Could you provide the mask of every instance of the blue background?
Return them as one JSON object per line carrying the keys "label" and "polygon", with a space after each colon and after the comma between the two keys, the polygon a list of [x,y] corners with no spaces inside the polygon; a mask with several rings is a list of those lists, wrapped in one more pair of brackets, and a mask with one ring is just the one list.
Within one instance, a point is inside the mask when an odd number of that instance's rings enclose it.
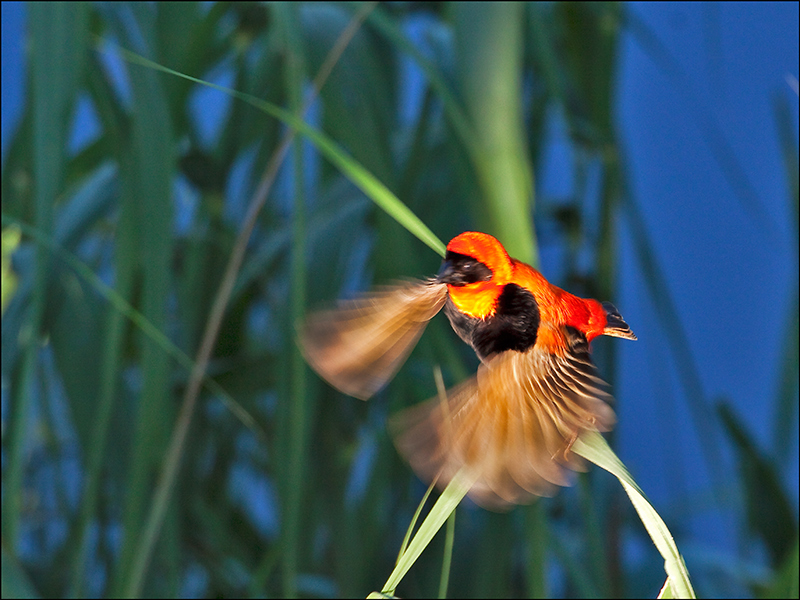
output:
{"label": "blue background", "polygon": [[[763,548],[741,549],[743,539],[733,517],[742,507],[732,447],[716,420],[715,403],[728,402],[766,455],[774,455],[775,407],[791,305],[798,288],[797,222],[781,148],[777,103],[788,105],[792,125],[788,133],[796,152],[798,135],[798,3],[756,3],[630,3],[628,25],[620,46],[616,114],[632,202],[639,211],[685,335],[685,345],[675,350],[668,326],[651,300],[646,269],[637,256],[633,228],[623,215],[620,260],[619,296],[613,300],[639,337],[637,344],[619,342],[617,452],[667,521],[689,511],[695,516],[688,532],[693,542],[680,548],[689,560],[729,563],[731,553],[757,560]],[[25,6],[17,3],[2,2],[2,156],[25,103]],[[553,144],[537,177],[538,195],[567,196],[574,185],[563,123],[553,114],[550,122]],[[781,475],[796,508],[798,497],[797,404],[792,417],[792,444]],[[73,144],[80,145],[96,126],[90,113],[78,109]],[[713,421],[713,427],[696,428],[690,407],[690,395],[705,400],[701,412]],[[542,243],[542,271],[547,274],[558,269],[558,250]],[[690,391],[679,371],[682,359],[696,366],[699,379]],[[721,468],[701,459],[703,438],[720,453]],[[711,510],[713,493],[724,498],[730,511]],[[645,23],[656,38],[648,39],[636,23]],[[409,69],[407,86],[414,89],[415,70]],[[707,514],[696,507],[708,504]]]}

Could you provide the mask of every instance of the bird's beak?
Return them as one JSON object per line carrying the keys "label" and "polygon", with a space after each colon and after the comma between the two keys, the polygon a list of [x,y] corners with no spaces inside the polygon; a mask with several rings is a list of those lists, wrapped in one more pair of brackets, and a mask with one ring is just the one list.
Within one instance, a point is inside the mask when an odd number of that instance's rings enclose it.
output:
{"label": "bird's beak", "polygon": [[440,283],[451,284],[456,284],[456,276],[457,274],[451,261],[445,260],[442,264],[436,276],[436,280]]}

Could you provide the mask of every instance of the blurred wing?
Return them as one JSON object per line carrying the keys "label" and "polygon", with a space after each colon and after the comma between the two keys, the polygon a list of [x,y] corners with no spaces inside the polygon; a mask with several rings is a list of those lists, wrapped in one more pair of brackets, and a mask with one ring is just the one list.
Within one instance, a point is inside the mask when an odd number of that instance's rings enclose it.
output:
{"label": "blurred wing", "polygon": [[392,286],[352,301],[342,302],[337,309],[315,313],[309,317],[300,332],[300,345],[309,364],[332,385],[344,393],[366,400],[379,390],[400,368],[430,319],[441,310],[447,297],[447,286],[430,280]]}
{"label": "blurred wing", "polygon": [[534,495],[553,495],[555,485],[569,485],[569,473],[566,468],[582,470],[582,462],[568,450],[581,431],[596,429],[602,431],[610,429],[615,422],[615,415],[609,404],[611,398],[590,359],[588,345],[584,336],[574,329],[555,330],[567,340],[567,349],[560,357],[536,346],[525,352],[507,351],[496,355],[480,366],[476,377],[451,390],[446,403],[436,398],[398,414],[390,423],[397,448],[422,479],[429,481],[439,475],[438,485],[443,488],[461,467],[468,467],[478,479],[468,494],[477,503],[489,509],[501,509],[531,500]]}

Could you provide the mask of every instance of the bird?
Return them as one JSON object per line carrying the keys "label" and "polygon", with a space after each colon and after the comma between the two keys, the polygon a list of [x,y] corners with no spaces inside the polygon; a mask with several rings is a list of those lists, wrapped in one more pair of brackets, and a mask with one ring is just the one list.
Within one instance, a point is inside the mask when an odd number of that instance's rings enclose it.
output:
{"label": "bird", "polygon": [[509,256],[502,244],[492,235],[468,230],[449,241],[439,273],[427,279],[401,281],[311,315],[300,328],[299,343],[307,362],[323,378],[343,393],[366,400],[380,390],[399,370],[429,321],[443,309],[457,335],[474,350],[481,362],[475,375],[446,393],[446,398],[435,397],[390,417],[389,426],[396,448],[421,479],[443,488],[462,468],[470,472],[469,498],[486,509],[502,511],[550,494],[571,483],[571,472],[586,468],[570,448],[583,431],[610,431],[616,420],[608,384],[600,377],[590,355],[589,343],[600,334],[634,340],[638,339],[612,303],[580,298],[548,282],[538,270]]}

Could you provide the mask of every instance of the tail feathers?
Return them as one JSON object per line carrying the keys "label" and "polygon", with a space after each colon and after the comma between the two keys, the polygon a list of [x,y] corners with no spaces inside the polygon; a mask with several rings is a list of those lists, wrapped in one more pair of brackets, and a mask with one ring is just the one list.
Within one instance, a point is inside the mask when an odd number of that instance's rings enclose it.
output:
{"label": "tail feathers", "polygon": [[634,340],[638,339],[612,303],[603,301],[602,306],[606,314],[606,325],[603,332],[605,335]]}

